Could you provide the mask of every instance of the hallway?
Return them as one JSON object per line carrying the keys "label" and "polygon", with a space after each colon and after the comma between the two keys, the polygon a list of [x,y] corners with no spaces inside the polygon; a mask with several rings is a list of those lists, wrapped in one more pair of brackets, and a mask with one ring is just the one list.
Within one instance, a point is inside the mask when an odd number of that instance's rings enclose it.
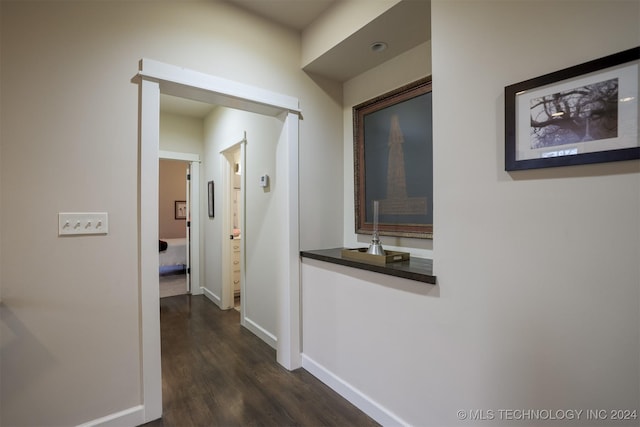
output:
{"label": "hallway", "polygon": [[378,424],[307,372],[301,369],[291,373],[276,363],[274,350],[239,324],[239,313],[235,310],[222,311],[203,296],[181,295],[160,299],[161,321],[163,389],[163,418],[144,425],[152,427],[223,426],[378,426]]}

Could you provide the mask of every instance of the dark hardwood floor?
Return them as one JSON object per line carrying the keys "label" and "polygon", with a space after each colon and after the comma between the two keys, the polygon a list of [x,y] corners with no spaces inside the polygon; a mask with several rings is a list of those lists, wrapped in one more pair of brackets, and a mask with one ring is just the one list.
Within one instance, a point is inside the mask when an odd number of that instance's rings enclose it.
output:
{"label": "dark hardwood floor", "polygon": [[374,421],[303,369],[290,372],[277,364],[274,350],[239,324],[239,313],[235,310],[222,311],[203,296],[182,295],[160,299],[161,319],[163,394],[163,418],[144,425],[150,427],[226,426],[379,426]]}

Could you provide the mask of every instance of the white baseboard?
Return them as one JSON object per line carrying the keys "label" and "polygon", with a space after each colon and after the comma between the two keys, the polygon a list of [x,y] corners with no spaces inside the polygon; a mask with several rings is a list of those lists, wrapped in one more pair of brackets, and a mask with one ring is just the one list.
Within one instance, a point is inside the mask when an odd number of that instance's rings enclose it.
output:
{"label": "white baseboard", "polygon": [[84,423],[77,427],[132,427],[138,426],[146,422],[144,418],[144,406],[140,405],[112,414]]}
{"label": "white baseboard", "polygon": [[246,317],[240,321],[242,325],[261,339],[274,349],[277,349],[277,338],[273,335],[261,327],[250,319]]}
{"label": "white baseboard", "polygon": [[221,298],[216,295],[208,289],[206,287],[202,287],[201,289],[203,294],[220,308],[222,308],[222,303]]}
{"label": "white baseboard", "polygon": [[[246,318],[241,318],[241,325],[250,331],[273,348],[276,349],[277,343],[277,339],[274,335],[270,333],[260,326],[255,322],[250,319],[245,317]],[[222,307],[222,299],[213,293],[209,289],[202,287],[203,294],[220,308],[224,310],[225,308]]]}
{"label": "white baseboard", "polygon": [[383,426],[408,426],[409,424],[357,389],[306,355],[302,354],[302,367],[314,376],[327,385],[355,406],[361,410]]}

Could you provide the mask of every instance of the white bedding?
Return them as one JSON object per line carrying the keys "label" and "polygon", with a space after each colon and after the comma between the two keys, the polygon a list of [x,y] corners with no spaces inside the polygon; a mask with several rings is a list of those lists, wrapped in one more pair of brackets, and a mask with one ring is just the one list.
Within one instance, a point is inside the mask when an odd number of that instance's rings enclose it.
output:
{"label": "white bedding", "polygon": [[186,238],[182,238],[164,239],[161,238],[160,240],[167,242],[168,246],[165,251],[159,252],[160,260],[160,266],[167,266],[186,265]]}

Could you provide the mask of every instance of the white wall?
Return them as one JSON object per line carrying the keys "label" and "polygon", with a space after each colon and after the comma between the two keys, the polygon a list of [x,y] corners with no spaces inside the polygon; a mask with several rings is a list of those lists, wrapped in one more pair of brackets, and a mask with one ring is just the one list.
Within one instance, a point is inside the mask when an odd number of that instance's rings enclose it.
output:
{"label": "white wall", "polygon": [[222,226],[223,209],[229,209],[223,198],[222,178],[223,164],[222,152],[242,140],[243,134],[242,122],[236,124],[231,120],[226,121],[223,117],[234,110],[218,107],[207,116],[204,121],[204,165],[203,172],[205,182],[214,180],[214,218],[204,216],[204,226],[205,258],[204,262],[205,278],[204,282],[205,292],[218,306],[222,308],[222,288],[223,252],[228,249],[227,240],[231,230],[223,231]]}
{"label": "white wall", "polygon": [[[2,287],[0,425],[74,425],[141,405],[137,219],[138,193],[138,87],[130,81],[137,71],[139,58],[147,57],[297,97],[306,116],[300,126],[301,168],[329,170],[334,167],[325,153],[327,141],[340,149],[340,105],[334,99],[340,85],[322,81],[322,88],[300,70],[300,40],[297,34],[251,16],[223,2],[160,2],[151,6],[145,2],[0,2],[2,48],[0,81],[1,161],[1,205],[13,207],[2,211],[0,276]],[[341,230],[324,232],[341,222],[341,184],[306,192],[315,186],[316,175],[301,174],[301,215],[319,228],[303,228],[300,238],[311,246],[315,240],[340,245]],[[56,217],[58,211],[109,211],[110,233],[106,236],[58,239]]]}
{"label": "white wall", "polygon": [[196,154],[202,157],[204,150],[204,119],[171,113],[160,112],[160,122],[159,145],[160,150],[184,153]]}
{"label": "white wall", "polygon": [[[639,45],[640,4],[636,1],[554,1],[437,1],[432,4],[432,71],[434,86],[434,138],[435,232],[433,257],[438,286],[430,286],[305,259],[303,263],[303,342],[307,365],[346,382],[335,382],[356,400],[365,397],[371,411],[390,424],[403,423],[422,426],[484,425],[540,425],[536,422],[500,419],[498,409],[637,409],[640,398],[640,269],[640,163],[634,161],[512,173],[504,173],[504,89],[507,85]],[[495,420],[477,421],[459,420],[457,410],[494,410]],[[345,207],[352,196],[348,155],[351,135],[345,130]],[[391,72],[380,77],[379,86],[397,87],[398,83]],[[345,243],[349,243],[350,214],[348,207],[345,211]],[[584,418],[568,425],[588,425]]]}
{"label": "white wall", "polygon": [[299,208],[300,250],[308,250],[322,248],[340,247],[342,243],[343,181],[343,158],[341,85],[314,75],[313,81],[317,86],[313,94],[318,101],[309,105],[301,101],[303,118],[299,123],[300,129],[299,152]]}
{"label": "white wall", "polygon": [[[278,146],[283,123],[277,118],[227,108],[218,107],[205,119],[205,160],[206,164],[205,179],[219,183],[215,187],[215,197],[219,202],[215,204],[215,218],[207,218],[205,228],[206,254],[205,269],[207,294],[220,306],[222,294],[222,273],[223,251],[228,250],[228,237],[232,230],[222,231],[222,210],[231,208],[223,199],[222,176],[222,163],[226,161],[220,153],[241,141],[246,133],[246,164],[242,173],[246,175],[245,204],[246,227],[242,231],[242,243],[245,247],[244,257],[246,273],[244,278],[243,311],[248,326],[263,332],[259,335],[270,344],[274,346],[276,334],[277,286],[281,283],[279,263],[282,258],[282,236],[286,235],[287,224],[281,219],[285,216],[282,211],[283,203],[278,201],[285,194],[278,175]],[[266,190],[259,186],[259,177],[264,174],[270,175],[270,185]],[[285,164],[281,158],[280,164]]]}
{"label": "white wall", "polygon": [[[504,86],[640,45],[640,3],[634,1],[534,2],[437,2],[433,6],[433,74],[439,90],[434,90],[434,122],[436,194],[435,207],[438,235],[434,242],[434,263],[444,301],[451,301],[460,326],[454,336],[462,351],[447,364],[458,369],[460,378],[449,390],[451,396],[462,390],[466,394],[438,410],[441,417],[452,418],[456,406],[586,408],[638,408],[639,397],[639,345],[640,163],[635,161],[513,173],[504,173]],[[464,354],[475,354],[470,364]]]}
{"label": "white wall", "polygon": [[188,166],[187,162],[168,160],[160,160],[159,165],[159,205],[158,209],[159,213],[159,235],[160,239],[167,238],[186,238],[186,223],[184,219],[175,219],[175,201],[186,201],[186,173]]}

